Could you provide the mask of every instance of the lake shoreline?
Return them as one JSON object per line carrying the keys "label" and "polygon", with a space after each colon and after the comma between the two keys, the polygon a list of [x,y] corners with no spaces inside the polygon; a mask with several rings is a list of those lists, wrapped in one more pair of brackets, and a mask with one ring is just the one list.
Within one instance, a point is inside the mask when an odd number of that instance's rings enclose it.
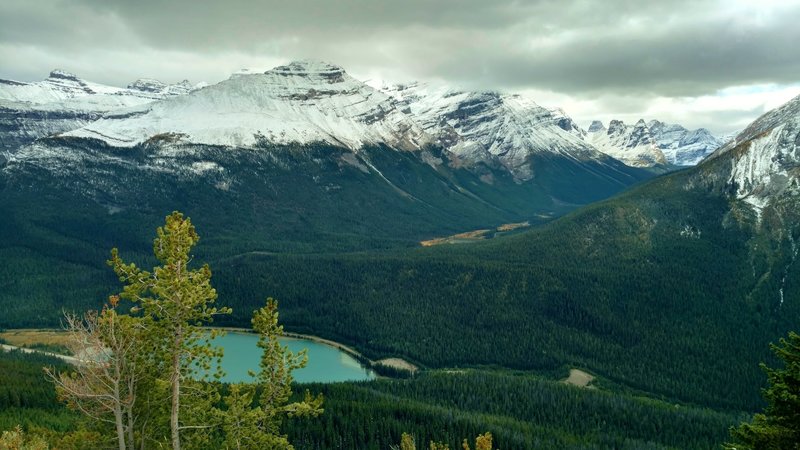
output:
{"label": "lake shoreline", "polygon": [[[414,374],[420,369],[413,364],[400,358],[395,357],[378,360],[371,360],[353,348],[344,344],[317,336],[299,333],[283,331],[282,337],[294,339],[306,340],[317,343],[330,346],[350,355],[359,361],[366,362],[373,370],[377,364],[385,366],[395,369],[406,371]],[[255,334],[252,329],[240,327],[207,327],[225,331],[237,332]]]}
{"label": "lake shoreline", "polygon": [[[397,370],[408,372],[412,374],[416,373],[420,368],[403,359],[395,357],[391,357],[378,360],[371,360],[355,349],[347,345],[328,339],[313,335],[284,331],[281,337],[292,339],[306,340],[316,343],[329,346],[347,354],[363,364],[374,370],[378,366],[382,366]],[[7,329],[0,333],[0,337],[7,337],[11,338],[17,335],[24,335],[23,342],[8,342],[13,345],[25,346],[35,342],[60,343],[62,330],[45,328],[32,328],[28,329]],[[206,328],[239,333],[255,334],[251,328],[236,327],[212,326]]]}

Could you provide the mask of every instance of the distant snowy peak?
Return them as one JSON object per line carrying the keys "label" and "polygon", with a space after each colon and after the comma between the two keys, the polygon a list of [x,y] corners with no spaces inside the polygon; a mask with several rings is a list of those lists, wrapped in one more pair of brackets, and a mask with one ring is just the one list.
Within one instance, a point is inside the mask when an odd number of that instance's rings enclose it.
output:
{"label": "distant snowy peak", "polygon": [[601,155],[581,138],[583,132],[562,110],[549,110],[522,96],[488,91],[463,91],[441,86],[434,86],[422,83],[383,86],[383,91],[397,100],[404,112],[421,124],[425,131],[434,137],[435,141],[453,154],[458,159],[467,164],[479,162],[502,165],[521,181],[529,180],[533,175],[529,157],[533,154],[547,152],[565,155],[574,159],[596,159]]}
{"label": "distant snowy peak", "polygon": [[139,79],[128,85],[127,89],[155,95],[153,96],[156,98],[166,98],[186,94],[200,87],[200,85],[192,85],[187,79],[175,84],[169,85],[158,80],[142,78],[144,79]]}
{"label": "distant snowy peak", "polygon": [[689,130],[680,125],[653,120],[646,123],[642,118],[635,125],[627,125],[618,120],[612,120],[608,129],[599,121],[593,121],[587,131],[587,140],[604,152],[613,156],[632,166],[649,167],[656,165],[670,164],[680,166],[690,166],[698,163],[722,145],[724,140],[713,135],[704,128]]}
{"label": "distant snowy peak", "polygon": [[69,134],[100,139],[114,146],[132,146],[158,135],[169,134],[189,143],[242,147],[266,143],[278,144],[324,142],[356,150],[368,144],[385,144],[401,150],[415,150],[421,148],[429,138],[414,121],[399,110],[394,99],[349,76],[341,67],[317,61],[297,61],[262,73],[241,73],[217,84],[153,104],[143,113],[120,118],[109,116]]}
{"label": "distant snowy peak", "polygon": [[708,130],[704,128],[689,130],[680,125],[661,122],[653,119],[648,125],[659,147],[671,164],[685,166],[695,165],[712,153],[726,141],[722,138],[716,137]]}
{"label": "distant snowy peak", "polygon": [[87,81],[69,72],[58,69],[52,71],[47,79],[36,82],[23,82],[8,80],[0,80],[0,150],[14,151],[21,146],[43,137],[66,132],[80,128],[106,115],[124,111],[129,114],[132,109],[140,109],[152,102],[185,94],[196,88],[186,81],[171,86],[156,80],[140,79],[125,88],[115,87]]}
{"label": "distant snowy peak", "polygon": [[586,132],[591,133],[606,132],[607,130],[603,123],[601,121],[595,120],[590,124],[590,126]]}
{"label": "distant snowy peak", "polygon": [[666,165],[668,161],[655,140],[648,125],[642,119],[633,125],[625,125],[622,121],[612,120],[606,129],[600,121],[593,122],[586,134],[586,140],[602,152],[615,158],[632,167],[651,167],[659,165]]}

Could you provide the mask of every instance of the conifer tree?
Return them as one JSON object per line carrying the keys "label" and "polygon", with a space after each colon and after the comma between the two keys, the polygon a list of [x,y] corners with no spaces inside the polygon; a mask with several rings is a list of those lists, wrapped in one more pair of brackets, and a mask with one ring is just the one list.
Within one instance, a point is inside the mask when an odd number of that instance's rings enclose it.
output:
{"label": "conifer tree", "polygon": [[210,368],[212,359],[221,357],[221,352],[209,343],[216,333],[202,329],[201,325],[211,323],[215,315],[231,313],[228,308],[217,308],[213,306],[217,296],[216,290],[210,285],[211,271],[207,264],[198,269],[190,269],[191,249],[197,244],[199,237],[190,220],[177,211],[166,217],[165,225],[158,228],[153,247],[154,253],[161,265],[154,268],[153,273],[142,270],[132,263],[126,264],[120,257],[116,248],[112,250],[112,257],[109,263],[125,286],[120,296],[137,304],[145,317],[153,321],[146,339],[150,344],[150,348],[146,349],[151,356],[156,372],[166,380],[169,387],[170,410],[169,415],[170,442],[173,450],[181,449],[181,430],[203,430],[211,427],[189,414],[181,414],[182,398],[189,397],[189,401],[199,401],[203,406],[193,410],[202,414],[214,400],[213,395],[202,385],[194,385],[192,390],[183,389],[185,381],[191,383],[192,376]]}
{"label": "conifer tree", "polygon": [[260,449],[289,450],[293,448],[286,437],[278,432],[284,417],[315,417],[322,413],[322,396],[313,397],[307,390],[302,402],[288,403],[291,393],[292,371],[304,367],[307,362],[306,351],[295,355],[277,340],[283,333],[283,328],[278,322],[278,302],[269,297],[265,306],[255,312],[252,320],[253,330],[259,334],[258,347],[262,349],[259,373],[250,373],[256,377],[256,383],[232,385],[230,394],[223,399],[227,407],[223,419],[227,447],[234,449]]}
{"label": "conifer tree", "polygon": [[790,331],[788,338],[781,338],[779,345],[771,345],[772,350],[783,363],[783,368],[774,369],[762,364],[763,368],[767,375],[769,386],[762,392],[767,404],[764,413],[755,415],[750,423],[744,423],[730,431],[734,442],[726,444],[726,448],[733,450],[757,449],[762,450],[777,450],[800,449],[800,335]]}

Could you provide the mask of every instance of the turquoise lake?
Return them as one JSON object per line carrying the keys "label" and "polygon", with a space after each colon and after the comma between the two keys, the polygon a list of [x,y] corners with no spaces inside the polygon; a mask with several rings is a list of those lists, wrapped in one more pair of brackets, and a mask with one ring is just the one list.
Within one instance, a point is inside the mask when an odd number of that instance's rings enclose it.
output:
{"label": "turquoise lake", "polygon": [[[295,382],[327,382],[358,381],[374,379],[375,375],[371,370],[364,367],[350,355],[331,346],[303,339],[287,338],[280,338],[281,344],[287,346],[292,352],[296,353],[303,349],[308,349],[308,363],[305,368],[294,371],[293,375]],[[222,362],[222,367],[226,373],[221,381],[228,382],[248,382],[254,380],[248,374],[248,370],[258,371],[258,366],[261,354],[261,350],[257,347],[258,335],[247,333],[229,332],[224,336],[213,339],[213,345],[224,347],[224,356]]]}

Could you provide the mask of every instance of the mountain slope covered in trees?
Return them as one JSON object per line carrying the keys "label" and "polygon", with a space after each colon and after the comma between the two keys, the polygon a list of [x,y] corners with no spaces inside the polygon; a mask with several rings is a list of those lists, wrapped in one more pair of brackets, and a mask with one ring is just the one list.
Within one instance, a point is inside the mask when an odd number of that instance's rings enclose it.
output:
{"label": "mountain slope covered in trees", "polygon": [[476,244],[368,254],[330,255],[246,255],[217,263],[220,291],[225,299],[247,298],[242,294],[267,290],[283,300],[287,325],[353,343],[371,355],[399,354],[426,366],[493,365],[541,371],[564,365],[587,367],[620,384],[677,399],[728,408],[757,409],[761,404],[758,387],[764,380],[757,363],[769,357],[767,344],[795,327],[800,313],[800,265],[794,264],[798,253],[798,149],[800,97],[754,122],[731,144],[697,167],[658,178],[614,198],[587,207],[523,234]]}

